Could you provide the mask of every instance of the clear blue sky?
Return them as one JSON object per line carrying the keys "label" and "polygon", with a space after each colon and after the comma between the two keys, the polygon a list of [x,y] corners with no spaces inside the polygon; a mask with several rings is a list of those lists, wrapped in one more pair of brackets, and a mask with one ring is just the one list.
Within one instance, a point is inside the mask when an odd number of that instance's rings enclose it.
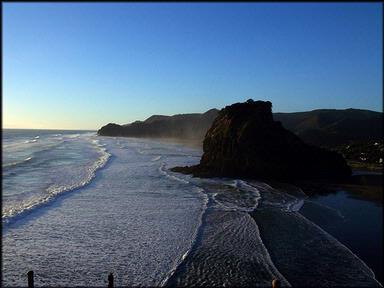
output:
{"label": "clear blue sky", "polygon": [[202,112],[252,98],[272,101],[274,112],[306,111],[321,108],[356,108],[382,111],[382,49],[382,3],[376,3],[237,3],[3,3],[3,128],[37,128],[96,129],[110,122],[122,124],[145,119],[153,114],[170,115],[180,113]]}

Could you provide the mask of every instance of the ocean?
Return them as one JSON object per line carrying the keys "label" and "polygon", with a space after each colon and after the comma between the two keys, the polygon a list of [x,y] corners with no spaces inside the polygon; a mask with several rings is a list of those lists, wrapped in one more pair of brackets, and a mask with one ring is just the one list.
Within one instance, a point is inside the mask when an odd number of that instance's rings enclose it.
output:
{"label": "ocean", "polygon": [[[270,286],[272,279],[279,279],[283,286],[336,285],[381,287],[368,260],[361,260],[361,248],[355,247],[333,230],[327,223],[345,220],[345,216],[328,201],[310,198],[301,189],[288,185],[284,188],[275,188],[264,182],[222,178],[202,179],[169,171],[171,167],[198,164],[202,153],[201,149],[174,143],[166,143],[159,140],[98,136],[92,131],[16,130],[4,129],[2,147],[2,229],[2,286],[27,286],[27,271],[34,270],[36,286],[106,286],[108,273],[113,272],[116,286],[177,286],[194,285],[225,286]],[[377,212],[363,217],[377,217],[382,211]]]}

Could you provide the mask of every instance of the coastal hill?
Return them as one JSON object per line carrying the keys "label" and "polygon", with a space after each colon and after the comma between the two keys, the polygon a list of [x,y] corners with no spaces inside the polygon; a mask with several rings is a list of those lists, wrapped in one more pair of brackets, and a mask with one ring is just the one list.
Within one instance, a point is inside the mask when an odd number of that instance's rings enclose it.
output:
{"label": "coastal hill", "polygon": [[173,167],[171,171],[186,173],[201,177],[232,177],[290,179],[326,178],[345,178],[351,175],[351,171],[341,154],[304,143],[298,136],[284,128],[280,122],[273,119],[271,102],[257,101],[250,99],[244,103],[236,103],[222,109],[207,132],[203,144],[204,153],[198,165],[187,167]]}
{"label": "coastal hill", "polygon": [[274,113],[273,116],[275,120],[282,122],[283,126],[300,137],[305,142],[317,145],[330,145],[346,143],[351,141],[370,140],[379,140],[383,138],[383,113],[373,111],[349,108],[344,110],[330,109],[320,109],[307,112],[283,113]]}
{"label": "coastal hill", "polygon": [[[304,142],[316,145],[329,145],[344,144],[351,141],[382,140],[383,136],[383,113],[373,111],[356,109],[320,109],[306,112],[282,113],[273,113],[273,119],[281,122],[284,127],[299,136]],[[220,110],[212,109],[204,113],[182,114],[172,116],[154,115],[143,121],[137,121],[130,124],[120,125],[111,123],[98,130],[98,134],[104,136],[148,137],[166,137],[171,138],[194,139],[202,142],[206,133],[217,116]]]}
{"label": "coastal hill", "polygon": [[217,117],[218,111],[217,109],[212,109],[202,114],[198,113],[188,114],[181,114],[170,116],[158,115],[154,115],[143,121],[137,121],[130,124],[121,125],[110,123],[98,130],[98,135],[107,136],[145,137],[168,138],[176,138],[196,140],[202,140],[205,134],[211,125],[214,119]]}

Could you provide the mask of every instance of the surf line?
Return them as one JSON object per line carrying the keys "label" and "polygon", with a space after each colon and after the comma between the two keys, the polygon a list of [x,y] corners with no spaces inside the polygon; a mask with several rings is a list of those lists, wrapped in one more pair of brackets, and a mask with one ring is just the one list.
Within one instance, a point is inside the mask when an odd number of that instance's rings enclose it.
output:
{"label": "surf line", "polygon": [[204,189],[198,187],[200,191],[199,192],[203,193],[206,197],[206,201],[204,202],[203,211],[201,214],[199,224],[193,236],[189,249],[183,254],[181,258],[178,259],[176,263],[172,268],[166,275],[162,281],[161,281],[159,286],[162,287],[167,286],[169,282],[173,281],[175,276],[183,269],[185,265],[187,260],[194,251],[196,251],[202,241],[203,235],[204,230],[208,213],[212,208],[214,200],[208,195],[204,193]]}
{"label": "surf line", "polygon": [[22,207],[18,207],[18,209],[11,209],[9,212],[2,216],[3,232],[4,233],[5,229],[11,227],[9,226],[28,215],[34,211],[39,208],[45,207],[51,204],[59,198],[70,193],[85,187],[90,184],[95,177],[97,172],[107,164],[111,157],[111,154],[107,152],[106,148],[101,148],[102,154],[93,164],[91,171],[85,179],[79,183],[76,183],[69,186],[62,186],[56,187],[54,184],[46,189],[47,194],[43,197],[29,202],[24,204]]}

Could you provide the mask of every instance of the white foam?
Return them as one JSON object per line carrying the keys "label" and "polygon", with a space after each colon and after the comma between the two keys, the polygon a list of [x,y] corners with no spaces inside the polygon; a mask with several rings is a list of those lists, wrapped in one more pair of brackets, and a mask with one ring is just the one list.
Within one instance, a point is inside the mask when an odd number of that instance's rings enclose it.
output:
{"label": "white foam", "polygon": [[304,204],[304,200],[302,199],[296,199],[296,200],[289,203],[287,203],[286,210],[286,211],[293,212],[297,212],[301,209]]}
{"label": "white foam", "polygon": [[159,170],[160,174],[161,174],[169,178],[177,181],[180,182],[187,184],[191,183],[190,182],[184,179],[178,177],[169,173],[166,169],[165,166],[166,166],[164,162],[160,165],[160,166],[158,170]]}
{"label": "white foam", "polygon": [[168,281],[174,274],[175,273],[177,268],[186,260],[188,256],[192,251],[193,247],[196,245],[197,237],[201,228],[202,228],[202,224],[204,215],[206,213],[209,201],[209,199],[206,193],[205,194],[205,190],[200,187],[195,187],[198,189],[196,189],[198,193],[203,196],[203,208],[201,214],[200,212],[199,222],[197,227],[191,239],[190,245],[186,251],[182,254],[181,258],[176,260],[176,261],[169,272],[168,270],[168,272],[158,286],[162,287],[166,285]]}
{"label": "white foam", "polygon": [[71,138],[77,138],[81,135],[79,134],[68,134],[70,135],[66,135],[66,137]]}
{"label": "white foam", "polygon": [[7,168],[19,165],[29,161],[33,159],[33,157],[28,157],[26,158],[21,161],[17,161],[10,163],[9,163],[2,165],[3,168]]}
{"label": "white foam", "polygon": [[143,150],[138,148],[136,151],[140,154],[146,154],[146,150]]}
{"label": "white foam", "polygon": [[107,151],[106,153],[106,149],[99,149],[101,150],[103,154],[96,160],[90,168],[88,168],[88,175],[84,178],[83,178],[81,182],[77,183],[67,186],[63,186],[53,185],[47,188],[47,192],[52,195],[54,195],[80,187],[87,185],[95,176],[95,172],[106,164],[108,160],[111,155]]}
{"label": "white foam", "polygon": [[[64,192],[72,191],[77,188],[84,186],[90,183],[95,176],[96,171],[104,166],[107,162],[111,154],[108,153],[105,148],[98,148],[101,155],[88,169],[88,174],[78,182],[72,183],[68,185],[59,185],[55,184],[50,186],[46,189],[46,194],[42,196],[40,195],[24,201],[19,204],[12,207],[6,208],[3,209],[2,218],[4,224],[9,223],[14,217],[23,215],[23,214],[44,204],[52,200],[55,196],[60,194]],[[29,157],[24,161],[30,161],[33,157]]]}
{"label": "white foam", "polygon": [[[233,211],[252,212],[258,207],[260,198],[261,198],[260,192],[257,188],[250,185],[246,182],[242,180],[237,179],[228,183],[225,180],[223,183],[238,190],[238,193],[242,193],[241,195],[237,195],[234,191],[215,193],[213,196],[214,200],[225,210],[229,211]],[[226,197],[223,199],[219,199],[224,196]]]}
{"label": "white foam", "polygon": [[288,191],[287,189],[282,190],[274,188],[268,184],[261,182],[253,181],[249,184],[260,189],[262,197],[262,201],[263,207],[269,207],[267,206],[278,208],[286,212],[296,212],[300,210],[304,204],[304,201],[307,197],[303,191],[299,188],[294,186],[290,187],[291,190]]}
{"label": "white foam", "polygon": [[[36,273],[40,273],[36,280],[36,286],[102,286],[108,271],[114,273],[116,286],[136,286],[155,287],[160,283],[176,261],[184,261],[187,257],[195,230],[199,228],[199,216],[203,209],[201,200],[205,199],[200,188],[158,174],[158,169],[162,161],[149,162],[152,157],[157,156],[143,157],[135,153],[135,144],[131,144],[130,139],[121,139],[121,143],[130,149],[121,149],[113,139],[100,137],[101,143],[82,143],[84,138],[74,141],[68,141],[68,147],[73,147],[76,158],[88,164],[85,158],[77,156],[90,156],[89,160],[94,159],[95,151],[89,148],[90,144],[99,150],[103,142],[114,161],[108,161],[108,168],[103,170],[103,176],[84,188],[77,190],[63,201],[56,201],[42,214],[37,213],[24,218],[29,225],[21,225],[24,221],[8,225],[4,234],[5,251],[4,266],[8,267],[3,279],[6,286],[21,286],[25,281],[16,273],[29,270],[24,265],[32,265]],[[70,170],[71,164],[62,175],[57,174],[50,183],[69,183],[68,178],[79,170],[81,175],[85,174],[82,166],[75,170]],[[181,158],[170,161],[165,154],[159,154],[170,167],[188,160]],[[32,252],[31,262],[25,263],[25,254],[30,255],[28,251]],[[53,151],[52,156],[60,156],[60,151]],[[18,253],[14,254],[15,242]],[[77,180],[81,176],[73,178],[73,182]],[[52,199],[60,199],[52,195]],[[54,169],[59,172],[64,169]]]}

